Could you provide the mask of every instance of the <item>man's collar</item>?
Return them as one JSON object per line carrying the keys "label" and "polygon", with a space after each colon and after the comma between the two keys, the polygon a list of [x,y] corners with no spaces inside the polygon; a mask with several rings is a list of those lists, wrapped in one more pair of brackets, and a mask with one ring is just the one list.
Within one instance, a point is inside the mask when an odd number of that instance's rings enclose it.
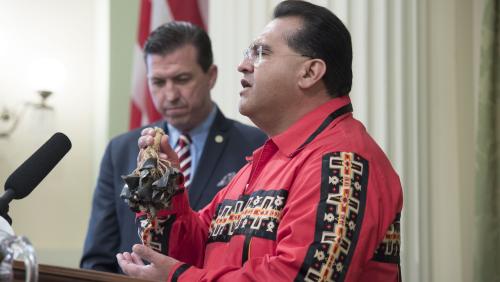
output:
{"label": "man's collar", "polygon": [[271,138],[281,152],[285,155],[291,157],[295,151],[299,149],[305,142],[318,128],[327,117],[333,112],[350,103],[350,99],[349,96],[342,96],[344,97],[334,98],[313,110],[301,118],[286,130],[282,133]]}

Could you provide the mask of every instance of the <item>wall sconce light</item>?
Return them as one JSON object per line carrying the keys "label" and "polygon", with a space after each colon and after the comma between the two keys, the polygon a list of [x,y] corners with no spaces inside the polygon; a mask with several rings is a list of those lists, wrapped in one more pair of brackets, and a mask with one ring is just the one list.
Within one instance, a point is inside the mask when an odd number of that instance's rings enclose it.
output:
{"label": "wall sconce light", "polygon": [[30,108],[37,110],[48,111],[53,111],[54,108],[47,103],[47,99],[55,92],[53,91],[61,90],[65,79],[65,70],[63,65],[58,61],[51,59],[42,59],[34,62],[28,69],[28,76],[31,85],[36,91],[39,97],[39,102],[25,102],[16,109],[10,108],[4,106],[0,112],[0,124],[3,124],[0,128],[0,138],[7,138],[16,130],[26,111]]}
{"label": "wall sconce light", "polygon": [[14,132],[18,126],[27,109],[30,107],[41,110],[47,110],[52,111],[53,107],[47,104],[46,99],[54,93],[51,91],[45,90],[37,91],[40,98],[39,102],[25,102],[19,110],[15,111],[4,106],[0,113],[0,122],[5,124],[6,129],[0,131],[0,138],[6,138],[10,136]]}

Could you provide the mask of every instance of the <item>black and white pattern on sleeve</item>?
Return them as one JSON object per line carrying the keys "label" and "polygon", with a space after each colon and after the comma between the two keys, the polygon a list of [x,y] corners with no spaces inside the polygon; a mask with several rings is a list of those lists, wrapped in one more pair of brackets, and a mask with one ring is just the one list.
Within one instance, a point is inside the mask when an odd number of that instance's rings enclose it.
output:
{"label": "black and white pattern on sleeve", "polygon": [[324,155],[322,159],[321,193],[317,211],[314,241],[310,246],[295,281],[343,281],[356,246],[360,231],[365,209],[368,178],[368,162],[360,156],[351,152],[335,152]]}

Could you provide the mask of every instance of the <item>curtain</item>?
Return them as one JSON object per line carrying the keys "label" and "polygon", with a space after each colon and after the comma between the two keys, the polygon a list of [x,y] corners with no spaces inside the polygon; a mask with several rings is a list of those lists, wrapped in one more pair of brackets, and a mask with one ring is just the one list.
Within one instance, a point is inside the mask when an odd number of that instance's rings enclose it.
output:
{"label": "curtain", "polygon": [[476,155],[476,225],[474,271],[475,281],[500,281],[500,156],[499,146],[500,134],[500,9],[500,0],[485,0],[485,6],[482,22],[478,105],[477,116]]}

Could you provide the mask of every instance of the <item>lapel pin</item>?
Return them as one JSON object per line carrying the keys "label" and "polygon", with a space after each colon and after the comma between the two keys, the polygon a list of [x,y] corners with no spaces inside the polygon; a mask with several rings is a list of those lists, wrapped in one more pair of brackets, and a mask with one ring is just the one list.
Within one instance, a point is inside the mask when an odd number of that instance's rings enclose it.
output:
{"label": "lapel pin", "polygon": [[224,139],[222,135],[216,135],[215,138],[214,137],[216,143],[222,143]]}

